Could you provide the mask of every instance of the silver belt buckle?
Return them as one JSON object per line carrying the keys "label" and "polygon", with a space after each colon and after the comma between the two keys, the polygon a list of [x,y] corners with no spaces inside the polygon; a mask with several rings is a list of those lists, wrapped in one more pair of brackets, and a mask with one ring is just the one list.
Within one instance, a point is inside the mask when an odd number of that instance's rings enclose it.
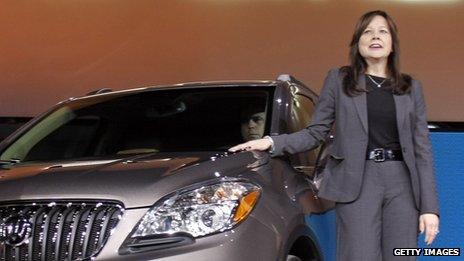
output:
{"label": "silver belt buckle", "polygon": [[373,158],[375,162],[384,162],[385,160],[385,150],[382,148],[377,148],[373,150],[374,156]]}

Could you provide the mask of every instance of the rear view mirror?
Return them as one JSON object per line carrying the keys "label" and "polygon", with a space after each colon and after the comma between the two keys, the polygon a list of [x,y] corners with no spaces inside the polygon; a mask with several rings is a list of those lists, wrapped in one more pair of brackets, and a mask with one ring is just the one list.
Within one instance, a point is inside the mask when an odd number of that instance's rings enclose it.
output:
{"label": "rear view mirror", "polygon": [[146,116],[152,118],[158,118],[171,116],[180,113],[184,112],[187,108],[186,104],[182,101],[175,101],[171,103],[171,102],[159,104],[154,105],[154,106],[149,108],[146,112]]}

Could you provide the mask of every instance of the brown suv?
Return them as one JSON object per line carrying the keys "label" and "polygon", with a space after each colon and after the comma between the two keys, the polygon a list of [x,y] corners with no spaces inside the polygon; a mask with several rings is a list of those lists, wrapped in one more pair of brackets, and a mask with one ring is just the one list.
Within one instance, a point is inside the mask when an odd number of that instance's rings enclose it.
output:
{"label": "brown suv", "polygon": [[299,202],[299,195],[305,195],[309,188],[302,171],[311,172],[316,162],[316,151],[271,159],[267,153],[255,152],[226,153],[228,148],[246,139],[295,131],[307,126],[317,97],[307,86],[288,80],[266,81],[194,83],[110,92],[106,91],[64,101],[27,124],[0,144],[0,260],[161,260],[170,261],[195,260],[322,260],[322,255],[312,228],[305,222],[303,209]]}

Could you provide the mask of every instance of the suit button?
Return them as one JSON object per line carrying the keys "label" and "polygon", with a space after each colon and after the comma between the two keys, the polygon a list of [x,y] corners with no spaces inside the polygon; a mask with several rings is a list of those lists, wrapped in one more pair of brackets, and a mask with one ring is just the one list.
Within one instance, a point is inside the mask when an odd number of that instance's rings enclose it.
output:
{"label": "suit button", "polygon": [[406,152],[406,148],[404,146],[402,149],[403,152]]}

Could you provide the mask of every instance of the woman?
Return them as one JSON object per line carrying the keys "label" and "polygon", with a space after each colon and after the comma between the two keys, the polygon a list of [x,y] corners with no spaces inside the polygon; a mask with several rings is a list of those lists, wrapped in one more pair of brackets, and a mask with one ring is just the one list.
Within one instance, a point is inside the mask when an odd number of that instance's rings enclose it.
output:
{"label": "woman", "polygon": [[280,135],[247,142],[233,147],[230,151],[245,150],[269,150],[274,157],[285,152],[296,153],[314,148],[322,143],[335,122],[335,138],[328,152],[329,156],[319,196],[336,202],[337,240],[337,260],[414,260],[414,257],[393,257],[393,248],[410,248],[417,247],[417,232],[425,233],[425,242],[430,245],[438,233],[438,206],[432,162],[431,146],[428,134],[425,105],[420,82],[399,71],[399,42],[396,25],[386,12],[380,11],[374,11],[364,14],[358,21],[350,46],[350,65],[329,72],[324,84],[311,124],[306,128],[296,133]]}

